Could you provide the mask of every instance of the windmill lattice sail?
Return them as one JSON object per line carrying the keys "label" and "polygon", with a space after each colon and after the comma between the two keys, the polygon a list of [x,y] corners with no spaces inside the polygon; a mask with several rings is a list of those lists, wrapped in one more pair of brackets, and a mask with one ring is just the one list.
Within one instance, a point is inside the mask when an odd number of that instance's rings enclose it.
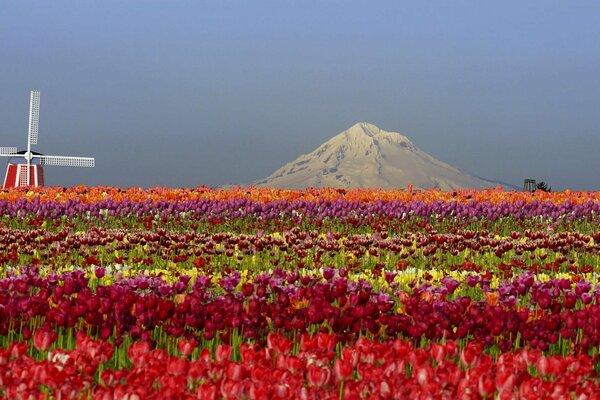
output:
{"label": "windmill lattice sail", "polygon": [[0,147],[0,156],[8,156],[13,155],[17,153],[17,148],[15,147]]}
{"label": "windmill lattice sail", "polygon": [[95,159],[92,157],[84,157],[64,156],[46,155],[31,151],[31,146],[38,143],[39,118],[40,108],[40,91],[36,90],[32,90],[30,96],[29,126],[27,140],[27,149],[23,151],[17,151],[17,147],[0,147],[0,157],[10,157],[3,186],[3,189],[14,187],[44,186],[44,166],[95,167]]}
{"label": "windmill lattice sail", "polygon": [[28,144],[37,144],[38,140],[39,119],[40,105],[40,92],[37,90],[32,90],[30,96],[30,104],[29,123],[28,140]]}
{"label": "windmill lattice sail", "polygon": [[85,157],[80,157],[58,156],[51,156],[43,155],[39,157],[41,165],[65,166],[86,167],[94,167],[95,162],[95,158]]}

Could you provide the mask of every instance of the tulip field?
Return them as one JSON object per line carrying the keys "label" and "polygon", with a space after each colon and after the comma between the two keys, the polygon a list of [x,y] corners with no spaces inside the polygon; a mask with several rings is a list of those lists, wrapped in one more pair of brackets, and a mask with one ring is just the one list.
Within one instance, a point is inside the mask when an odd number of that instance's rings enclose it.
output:
{"label": "tulip field", "polygon": [[21,399],[495,399],[600,399],[600,192],[419,191],[309,189],[302,191],[266,189],[121,189],[101,187],[10,189],[0,193],[0,398]]}

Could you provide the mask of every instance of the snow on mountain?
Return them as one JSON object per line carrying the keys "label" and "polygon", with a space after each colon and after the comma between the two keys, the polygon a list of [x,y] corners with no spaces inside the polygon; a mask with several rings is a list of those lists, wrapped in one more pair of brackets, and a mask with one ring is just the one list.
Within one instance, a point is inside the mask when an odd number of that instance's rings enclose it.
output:
{"label": "snow on mountain", "polygon": [[329,140],[310,153],[302,155],[292,162],[285,165],[266,178],[253,183],[254,186],[279,188],[302,189],[309,187],[331,187],[347,189],[360,188],[402,189],[409,185],[420,189],[438,188],[442,190],[468,189],[479,189],[499,186],[499,182],[494,182],[483,179],[438,160],[418,148],[404,135],[394,132],[385,131],[370,123],[358,123]]}

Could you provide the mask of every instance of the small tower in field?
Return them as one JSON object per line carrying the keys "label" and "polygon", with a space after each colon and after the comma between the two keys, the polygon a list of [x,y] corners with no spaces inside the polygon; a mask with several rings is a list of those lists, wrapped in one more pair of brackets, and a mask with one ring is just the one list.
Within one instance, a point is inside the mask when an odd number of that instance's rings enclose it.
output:
{"label": "small tower in field", "polygon": [[536,180],[534,179],[526,179],[525,178],[524,183],[523,191],[535,192],[537,187],[536,184]]}

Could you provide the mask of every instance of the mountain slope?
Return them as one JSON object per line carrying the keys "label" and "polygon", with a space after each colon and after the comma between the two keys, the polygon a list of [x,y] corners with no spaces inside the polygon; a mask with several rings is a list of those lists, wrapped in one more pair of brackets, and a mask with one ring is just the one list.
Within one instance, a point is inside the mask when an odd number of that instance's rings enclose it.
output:
{"label": "mountain slope", "polygon": [[265,179],[254,182],[253,186],[296,189],[303,189],[309,187],[332,187],[348,189],[355,188],[380,188],[384,189],[403,188],[410,184],[420,189],[439,188],[444,191],[464,188],[479,189],[498,186],[498,184],[475,176],[436,159],[418,148],[405,136],[398,133],[385,131],[372,124],[366,123],[358,123],[329,140],[310,153],[302,155],[292,162],[285,165]]}

